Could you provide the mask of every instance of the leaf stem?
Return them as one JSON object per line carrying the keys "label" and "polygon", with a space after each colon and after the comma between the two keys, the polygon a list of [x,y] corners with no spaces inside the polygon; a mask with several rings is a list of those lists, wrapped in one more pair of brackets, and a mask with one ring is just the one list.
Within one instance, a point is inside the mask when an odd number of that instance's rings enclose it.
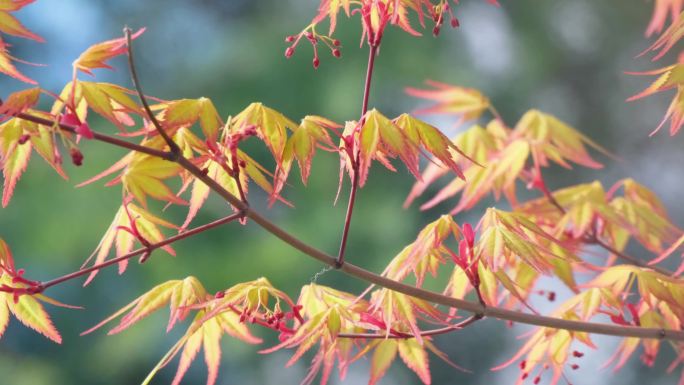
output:
{"label": "leaf stem", "polygon": [[[616,249],[604,241],[599,238],[595,230],[583,239],[584,244],[591,244],[599,246],[605,250],[615,255],[628,263],[639,267],[651,269],[666,276],[674,276],[674,272],[658,266],[653,266],[641,260]],[[557,208],[562,214],[566,214],[567,210],[558,202],[547,187],[540,169],[537,172],[541,182],[537,187],[551,204]]]}
{"label": "leaf stem", "polygon": [[186,231],[158,242],[136,250],[121,256],[74,272],[39,284],[41,292],[51,287],[62,283],[85,275],[90,273],[132,258],[136,256],[152,252],[157,249],[183,239],[188,238],[211,229],[231,222],[242,217],[243,213],[236,213],[231,215],[198,227]]}
{"label": "leaf stem", "polygon": [[[352,182],[343,229],[341,242],[335,267],[339,268],[343,266],[348,238],[357,192],[359,185],[360,153],[360,149],[356,147],[353,163],[352,161],[353,173]],[[370,95],[371,85],[375,65],[375,60],[378,51],[379,45],[369,43],[369,53],[366,76],[364,85],[364,89],[361,113],[359,124],[363,123],[362,121],[367,113]]]}
{"label": "leaf stem", "polygon": [[139,80],[134,62],[134,60],[131,33],[131,28],[125,27],[123,31],[125,36],[128,55],[128,63],[132,81],[141,102],[150,120],[169,147],[172,158],[176,158],[183,155],[180,148],[163,128],[162,126],[153,113],[145,97]]}

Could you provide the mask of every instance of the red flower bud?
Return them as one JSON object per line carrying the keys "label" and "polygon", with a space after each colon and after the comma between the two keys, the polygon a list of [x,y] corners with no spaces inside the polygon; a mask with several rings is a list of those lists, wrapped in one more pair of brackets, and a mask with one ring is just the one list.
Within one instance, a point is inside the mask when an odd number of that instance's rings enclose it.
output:
{"label": "red flower bud", "polygon": [[313,65],[314,69],[317,69],[319,67],[320,63],[320,61],[318,57],[314,57],[313,61]]}
{"label": "red flower bud", "polygon": [[453,17],[455,18],[452,18],[450,23],[452,28],[456,28],[460,26],[460,24],[457,18]]}
{"label": "red flower bud", "polygon": [[291,35],[286,37],[285,41],[289,43],[294,42],[295,38],[296,37]]}
{"label": "red flower bud", "polygon": [[289,59],[290,58],[291,58],[295,51],[295,48],[292,46],[291,46],[287,48],[285,52],[285,57]]}
{"label": "red flower bud", "polygon": [[31,136],[27,134],[23,134],[18,140],[18,144],[21,145],[22,145],[29,141],[30,137]]}
{"label": "red flower bud", "polygon": [[337,49],[333,49],[332,52],[333,56],[337,57],[335,58],[340,58],[341,56],[341,52],[340,50],[336,48]]}
{"label": "red flower bud", "polygon": [[572,364],[571,367],[572,370],[576,370],[579,369],[579,365],[577,364]]}
{"label": "red flower bud", "polygon": [[335,39],[332,42],[333,45],[336,46],[340,46],[341,44],[339,40]]}
{"label": "red flower bud", "polygon": [[432,32],[435,37],[437,37],[440,33],[440,27],[438,26],[436,26],[434,27]]}
{"label": "red flower bud", "polygon": [[572,355],[577,358],[580,358],[584,356],[584,353],[583,353],[579,351],[575,350],[576,351],[573,351]]}
{"label": "red flower bud", "polygon": [[83,164],[83,160],[84,158],[82,153],[76,148],[72,148],[70,151],[70,155],[72,160],[72,163],[77,166],[81,166]]}

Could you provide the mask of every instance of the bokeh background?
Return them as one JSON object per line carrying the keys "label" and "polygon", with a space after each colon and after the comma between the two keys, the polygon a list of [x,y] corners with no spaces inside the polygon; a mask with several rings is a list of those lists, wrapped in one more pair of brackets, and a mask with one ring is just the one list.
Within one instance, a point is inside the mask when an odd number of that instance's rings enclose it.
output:
{"label": "bokeh background", "polygon": [[[417,108],[421,103],[405,96],[402,89],[430,79],[481,89],[511,125],[532,106],[553,114],[581,130],[620,157],[621,161],[598,157],[607,164],[603,171],[551,169],[548,179],[553,188],[598,179],[608,186],[629,175],[658,192],[680,226],[684,211],[681,199],[682,135],[672,138],[663,132],[651,138],[647,137],[665,112],[670,94],[628,104],[625,99],[645,87],[647,80],[623,73],[658,67],[645,58],[634,58],[649,44],[643,35],[653,4],[642,0],[529,0],[503,1],[500,9],[478,0],[464,0],[456,10],[462,25],[458,30],[444,29],[440,37],[413,38],[393,28],[385,38],[374,81],[371,104],[390,116]],[[146,92],[165,99],[210,97],[224,116],[236,113],[253,101],[260,101],[296,120],[308,114],[319,114],[340,122],[358,118],[367,51],[358,47],[360,32],[357,18],[340,22],[338,37],[343,43],[341,60],[323,53],[320,69],[312,69],[310,48],[302,45],[291,60],[284,59],[284,37],[301,29],[316,12],[316,0],[136,1],[42,0],[17,13],[25,25],[46,38],[47,44],[10,39],[16,56],[48,67],[20,67],[44,87],[57,93],[70,78],[72,61],[90,44],[119,36],[124,25],[149,28],[137,43],[139,69]],[[263,275],[296,299],[300,285],[309,283],[322,266],[288,247],[255,226],[243,227],[233,224],[176,244],[177,258],[158,253],[144,267],[133,263],[123,277],[107,269],[86,289],[75,281],[50,289],[49,295],[88,310],[49,309],[65,340],[59,347],[13,321],[0,342],[0,384],[18,385],[89,384],[138,384],[178,337],[182,327],[168,334],[164,330],[164,311],[116,336],[107,337],[104,330],[82,338],[78,334],[161,281],[195,275],[213,292]],[[73,186],[105,168],[124,153],[97,143],[84,144],[85,167],[67,167],[72,180],[64,182],[35,156],[9,207],[0,211],[0,234],[11,246],[18,264],[34,279],[49,279],[76,269],[91,252],[110,223],[120,196],[119,188],[104,189],[100,183],[77,189]],[[353,262],[377,272],[427,223],[449,209],[451,202],[428,212],[401,208],[412,179],[403,168],[396,173],[373,167],[367,187],[361,191],[351,233],[348,255]],[[297,208],[265,208],[263,195],[251,195],[255,205],[302,239],[330,252],[336,252],[345,205],[332,206],[337,186],[337,159],[325,154],[315,158],[310,183],[306,190],[295,177],[284,194]],[[489,368],[507,359],[522,343],[515,338],[528,329],[488,320],[463,332],[437,338],[437,345],[473,374],[460,373],[433,357],[431,365],[434,384],[508,384],[516,381],[517,367],[494,373]],[[220,384],[296,384],[306,375],[307,359],[290,368],[283,368],[290,352],[259,355],[256,348],[224,338]],[[664,376],[667,355],[660,357],[654,369],[646,369],[636,361],[617,374],[601,367],[619,340],[597,337],[601,351],[589,354],[567,378],[574,384],[607,384],[674,383],[677,375]],[[382,384],[419,384],[418,378],[397,361]],[[319,282],[359,292],[364,284],[330,271],[319,278]],[[226,205],[212,198],[194,223],[199,224],[225,215]],[[117,59],[117,72],[97,72],[97,79],[130,86],[123,59]],[[369,364],[363,360],[352,367],[345,384],[366,383]],[[184,380],[188,384],[205,382],[205,369],[200,357]],[[457,217],[457,221],[476,221],[488,205],[507,206],[488,201]],[[26,85],[0,76],[0,97]],[[459,130],[452,118],[429,118],[451,135]],[[156,377],[155,384],[169,383],[175,372],[176,361]],[[181,223],[184,209],[170,209],[163,216]],[[113,132],[113,127],[102,125],[95,129]],[[550,305],[540,300],[539,307],[547,310]]]}

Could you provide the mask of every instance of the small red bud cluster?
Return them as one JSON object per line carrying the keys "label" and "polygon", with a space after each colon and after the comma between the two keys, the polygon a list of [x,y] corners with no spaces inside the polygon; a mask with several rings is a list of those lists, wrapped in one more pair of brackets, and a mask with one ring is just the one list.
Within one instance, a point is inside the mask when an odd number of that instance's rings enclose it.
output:
{"label": "small red bud cluster", "polygon": [[539,290],[537,293],[542,296],[544,296],[549,300],[547,301],[554,302],[556,299],[556,292],[554,291],[549,291]]}
{"label": "small red bud cluster", "polygon": [[479,288],[480,280],[478,268],[479,258],[474,255],[474,246],[475,234],[473,228],[469,223],[465,223],[462,230],[463,238],[459,243],[459,254],[452,253],[452,258],[455,264],[459,266],[465,273],[472,286],[477,290]]}
{"label": "small red bud cluster", "polygon": [[444,14],[448,13],[450,20],[450,24],[452,28],[456,28],[460,26],[459,20],[455,17],[452,9],[448,2],[444,2],[443,4],[435,5],[432,16],[435,23],[435,25],[432,32],[434,36],[438,36],[440,32],[445,19]]}
{"label": "small red bud cluster", "polygon": [[340,48],[341,44],[339,40],[330,38],[331,37],[316,34],[311,31],[304,31],[297,35],[286,36],[285,43],[289,43],[292,44],[285,49],[285,57],[288,59],[294,55],[296,48],[303,37],[312,45],[314,52],[314,56],[312,62],[314,68],[317,69],[320,65],[320,60],[318,52],[318,46],[321,41],[330,49],[333,56],[337,58],[341,58],[341,53]]}

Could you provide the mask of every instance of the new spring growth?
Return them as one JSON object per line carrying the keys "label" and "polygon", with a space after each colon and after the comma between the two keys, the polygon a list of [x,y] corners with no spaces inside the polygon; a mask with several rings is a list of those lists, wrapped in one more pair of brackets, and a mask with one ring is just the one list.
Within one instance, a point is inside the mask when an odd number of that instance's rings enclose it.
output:
{"label": "new spring growth", "polygon": [[313,49],[314,55],[312,62],[313,67],[316,69],[320,66],[320,58],[318,52],[319,43],[323,43],[331,52],[332,56],[339,58],[341,57],[341,52],[340,48],[341,44],[339,40],[323,35],[317,33],[312,30],[305,30],[296,35],[287,36],[284,42],[292,44],[285,49],[285,57],[288,59],[294,55],[296,48],[302,39],[305,38],[311,45]]}

